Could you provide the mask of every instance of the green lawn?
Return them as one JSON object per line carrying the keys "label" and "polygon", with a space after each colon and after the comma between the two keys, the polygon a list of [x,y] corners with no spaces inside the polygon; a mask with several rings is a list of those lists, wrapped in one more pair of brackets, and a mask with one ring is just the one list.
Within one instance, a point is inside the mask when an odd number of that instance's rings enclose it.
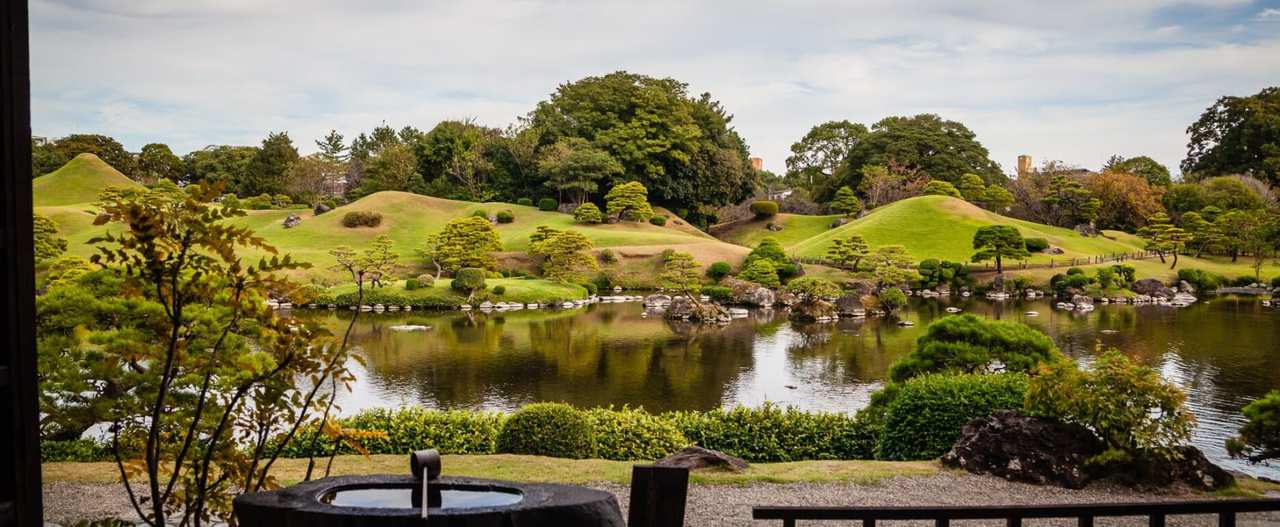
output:
{"label": "green lawn", "polygon": [[[831,225],[841,215],[829,215],[813,216],[793,214],[779,214],[771,218],[763,219],[754,219],[736,224],[727,231],[720,233],[721,239],[739,245],[754,247],[764,238],[771,236],[775,238],[786,248],[790,248],[809,239],[831,230]],[[771,231],[767,227],[770,222],[782,226],[782,231]]]}
{"label": "green lawn", "polygon": [[983,209],[959,199],[942,196],[923,196],[899,201],[876,209],[867,215],[841,227],[829,230],[793,246],[790,252],[799,257],[823,258],[833,239],[856,233],[862,235],[871,246],[903,244],[916,259],[934,258],[965,262],[973,255],[972,238],[978,228],[991,225],[1012,225],[1018,228],[1024,237],[1046,238],[1052,246],[1065,250],[1063,255],[1036,254],[1030,259],[1032,263],[1105,254],[1130,252],[1140,250],[1136,238],[1125,234],[1108,231],[1104,237],[1085,237],[1069,229],[1054,227],[1006,217]]}
{"label": "green lawn", "polygon": [[[595,459],[579,460],[517,455],[445,455],[442,461],[447,475],[520,481],[577,484],[597,482],[629,483],[632,465],[643,462],[612,461]],[[705,484],[744,484],[756,482],[785,483],[818,482],[844,482],[871,484],[894,476],[929,476],[941,470],[935,461],[896,462],[869,461],[808,461],[781,463],[753,464],[748,470],[738,473],[719,470],[698,471],[691,474],[691,482]],[[93,463],[44,463],[43,473],[45,482],[112,483],[118,481],[118,472],[113,462]],[[408,474],[407,457],[399,455],[375,455],[368,458],[352,455],[336,457],[332,475]],[[306,466],[306,459],[281,459],[274,466],[273,475],[285,485],[296,483],[303,478]]]}
{"label": "green lawn", "polygon": [[81,203],[89,203],[95,201],[100,193],[108,187],[142,187],[139,183],[133,181],[94,155],[85,153],[78,155],[64,166],[53,172],[34,179],[32,183],[34,204],[38,207],[67,205]]}
{"label": "green lawn", "polygon": [[[535,278],[492,278],[485,280],[488,291],[499,285],[506,287],[504,294],[494,299],[501,301],[524,303],[545,303],[552,300],[583,299],[588,296],[585,288],[575,284],[567,284]],[[384,289],[411,299],[463,299],[467,296],[449,288],[451,279],[446,277],[435,282],[431,287],[408,290],[404,289],[404,281],[398,281],[386,285]],[[356,288],[352,283],[329,289],[333,295],[355,292]]]}

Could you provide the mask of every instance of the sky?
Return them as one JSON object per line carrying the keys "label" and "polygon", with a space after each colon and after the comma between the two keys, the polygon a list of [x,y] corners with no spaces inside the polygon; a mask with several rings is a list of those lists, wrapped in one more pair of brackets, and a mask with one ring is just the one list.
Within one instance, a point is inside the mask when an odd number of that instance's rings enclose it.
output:
{"label": "sky", "polygon": [[315,151],[314,141],[335,128],[350,138],[383,123],[427,129],[444,119],[469,119],[499,128],[515,122],[562,83],[619,70],[682,80],[692,94],[711,93],[734,117],[732,124],[768,169],[782,174],[790,145],[817,123],[845,119],[870,125],[886,116],[934,113],[966,124],[1006,172],[1013,172],[1019,153],[1096,169],[1111,155],[1149,155],[1175,171],[1186,151],[1186,128],[1221,95],[1251,95],[1280,82],[1280,0],[1221,0],[923,1],[901,0],[827,1],[465,1],[273,2],[248,0],[31,0],[33,134],[50,137],[82,132],[112,135],[133,152],[150,142],[167,143],[178,155],[212,144],[257,144],[271,131],[287,131],[303,153]]}

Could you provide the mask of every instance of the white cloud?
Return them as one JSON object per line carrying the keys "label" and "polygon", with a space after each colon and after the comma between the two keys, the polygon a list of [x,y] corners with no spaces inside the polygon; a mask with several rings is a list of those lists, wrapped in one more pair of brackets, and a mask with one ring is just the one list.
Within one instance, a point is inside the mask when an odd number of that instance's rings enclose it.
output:
{"label": "white cloud", "polygon": [[88,0],[32,3],[34,125],[37,134],[55,136],[81,130],[114,134],[135,150],[150,141],[168,142],[181,152],[213,143],[255,143],[272,130],[288,130],[302,149],[333,127],[351,136],[383,122],[428,128],[441,119],[471,117],[497,127],[513,122],[563,82],[620,69],[682,79],[693,93],[712,92],[735,117],[735,125],[770,169],[781,171],[789,144],[818,122],[839,118],[871,123],[885,116],[931,111],[967,123],[1007,169],[1020,152],[1097,167],[1111,153],[1148,154],[1174,167],[1186,149],[1183,129],[1220,94],[1251,94],[1273,82],[1280,71],[1280,36],[1266,35],[1247,41],[1229,26],[1209,29],[1187,21],[1156,20],[1162,8],[1242,9],[1247,0],[1187,2],[1083,0],[1072,2],[898,2],[894,0],[770,2],[481,1],[432,5],[406,1],[383,2],[374,7],[343,2],[188,2]]}
{"label": "white cloud", "polygon": [[1267,8],[1257,14],[1255,18],[1261,21],[1265,21],[1280,20],[1280,8]]}

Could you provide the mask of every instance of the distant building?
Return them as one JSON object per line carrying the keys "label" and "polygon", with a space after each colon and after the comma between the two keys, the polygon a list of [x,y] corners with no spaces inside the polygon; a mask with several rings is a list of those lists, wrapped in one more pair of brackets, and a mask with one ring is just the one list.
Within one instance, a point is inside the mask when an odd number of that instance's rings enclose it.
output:
{"label": "distant building", "polygon": [[1032,171],[1032,159],[1030,155],[1024,155],[1019,155],[1017,159],[1017,174],[1019,178]]}
{"label": "distant building", "polygon": [[749,162],[752,168],[756,170],[763,170],[763,162],[762,158],[756,157],[750,157]]}

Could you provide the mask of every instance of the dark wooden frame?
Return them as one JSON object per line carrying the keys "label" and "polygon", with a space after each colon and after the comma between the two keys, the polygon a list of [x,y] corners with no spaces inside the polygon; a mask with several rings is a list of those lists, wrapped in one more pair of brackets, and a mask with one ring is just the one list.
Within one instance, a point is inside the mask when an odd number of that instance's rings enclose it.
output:
{"label": "dark wooden frame", "polygon": [[1280,511],[1280,499],[1226,499],[1216,500],[1165,502],[1088,504],[980,506],[867,507],[804,507],[762,506],[753,508],[753,518],[757,520],[782,520],[785,527],[795,527],[797,520],[831,521],[836,520],[861,521],[865,527],[874,527],[879,520],[933,520],[938,527],[948,527],[951,520],[1005,520],[1008,527],[1021,527],[1023,519],[1076,518],[1080,527],[1093,527],[1095,518],[1104,517],[1146,516],[1151,527],[1164,527],[1167,516],[1180,515],[1217,515],[1219,527],[1235,527],[1238,513]]}
{"label": "dark wooden frame", "polygon": [[0,527],[12,525],[42,525],[39,452],[36,359],[34,340],[34,264],[32,238],[31,138],[28,8],[26,0],[0,0],[0,425],[4,430],[0,432]]}

